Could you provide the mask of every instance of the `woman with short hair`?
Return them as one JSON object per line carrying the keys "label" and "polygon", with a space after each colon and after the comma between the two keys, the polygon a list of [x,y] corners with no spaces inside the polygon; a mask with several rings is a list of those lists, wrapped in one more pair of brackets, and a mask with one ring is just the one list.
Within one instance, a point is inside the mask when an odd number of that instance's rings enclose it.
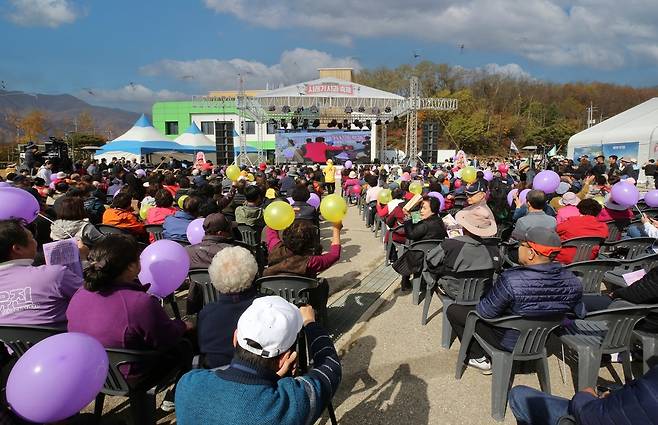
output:
{"label": "woman with short hair", "polygon": [[81,241],[86,245],[91,246],[103,238],[104,236],[90,221],[85,210],[83,198],[75,196],[66,196],[57,204],[56,209],[57,219],[52,223],[51,228],[50,236],[53,241],[56,241],[65,239],[76,238]]}
{"label": "woman with short hair", "polygon": [[253,282],[258,272],[258,266],[251,252],[241,246],[225,247],[215,255],[208,269],[211,282],[218,293],[217,301],[207,304],[200,312],[198,318],[198,338],[200,350],[204,357],[204,367],[213,368],[229,364],[234,354],[233,333],[242,314],[251,304],[257,295]]}

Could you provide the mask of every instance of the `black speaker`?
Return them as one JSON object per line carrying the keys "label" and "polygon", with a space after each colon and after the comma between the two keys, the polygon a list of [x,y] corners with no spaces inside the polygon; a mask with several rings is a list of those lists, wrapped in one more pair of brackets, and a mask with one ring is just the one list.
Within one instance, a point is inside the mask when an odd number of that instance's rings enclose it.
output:
{"label": "black speaker", "polygon": [[427,163],[435,163],[437,158],[438,142],[439,138],[443,132],[443,128],[439,122],[424,122],[422,128],[422,136],[421,159]]}
{"label": "black speaker", "polygon": [[234,121],[215,121],[215,139],[216,145],[217,165],[228,165],[233,163],[235,158],[234,145]]}

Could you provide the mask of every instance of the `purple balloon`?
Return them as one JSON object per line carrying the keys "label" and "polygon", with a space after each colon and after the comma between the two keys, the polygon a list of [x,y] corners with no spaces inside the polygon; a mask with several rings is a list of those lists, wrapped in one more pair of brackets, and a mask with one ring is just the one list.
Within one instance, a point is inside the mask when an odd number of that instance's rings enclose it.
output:
{"label": "purple balloon", "polygon": [[61,421],[77,413],[93,400],[104,385],[108,371],[108,357],[104,348],[97,340],[88,335],[80,333],[63,333],[46,338],[29,349],[15,364],[8,378],[6,389],[7,400],[13,411],[28,421],[39,423],[49,423]]}
{"label": "purple balloon", "polygon": [[445,204],[445,200],[442,194],[438,192],[434,191],[427,193],[427,196],[433,197],[439,200],[440,204],[440,210],[444,210]]}
{"label": "purple balloon", "polygon": [[319,196],[315,193],[311,193],[310,196],[310,197],[307,201],[307,203],[317,209],[318,207],[319,209],[320,203],[321,201]]}
{"label": "purple balloon", "polygon": [[530,189],[525,189],[521,191],[519,195],[519,198],[522,204],[526,204],[526,200],[527,194],[532,190]]}
{"label": "purple balloon", "polygon": [[345,168],[350,169],[351,169],[353,165],[352,161],[348,160],[347,160],[344,165]]}
{"label": "purple balloon", "polygon": [[40,211],[39,203],[33,195],[23,189],[11,187],[2,187],[0,190],[0,220],[11,219],[21,219],[28,223],[30,223],[36,219]]}
{"label": "purple balloon", "polygon": [[134,171],[136,176],[141,178],[146,176],[146,171],[142,169],[138,169]]}
{"label": "purple balloon", "polygon": [[141,271],[138,276],[140,282],[144,285],[151,284],[148,292],[162,298],[166,297],[175,291],[184,281],[187,277],[190,266],[190,260],[185,248],[175,241],[167,240],[158,240],[146,248],[140,256]]}
{"label": "purple balloon", "polygon": [[611,192],[611,196],[613,201],[618,204],[624,207],[629,208],[633,206],[638,203],[639,197],[639,192],[637,188],[632,184],[625,182],[619,182],[612,186]]}
{"label": "purple balloon", "polygon": [[12,185],[10,183],[6,182],[0,182],[0,187],[12,187]]}
{"label": "purple balloon", "polygon": [[492,181],[494,177],[493,173],[489,170],[486,170],[482,173],[484,174],[484,179],[489,182],[491,182]]}
{"label": "purple balloon", "polygon": [[658,207],[658,190],[654,189],[646,193],[644,197],[644,200],[647,206],[652,207]]}
{"label": "purple balloon", "polygon": [[514,198],[518,192],[518,189],[513,189],[508,193],[507,198],[508,204],[510,207],[512,206],[514,202]]}
{"label": "purple balloon", "polygon": [[186,235],[189,242],[193,245],[199,244],[202,240],[205,235],[205,231],[203,227],[204,218],[197,218],[189,223],[186,231]]}
{"label": "purple balloon", "polygon": [[555,191],[558,187],[560,183],[560,179],[559,175],[555,172],[550,170],[543,170],[536,175],[533,180],[533,189],[540,190],[547,194],[556,192]]}

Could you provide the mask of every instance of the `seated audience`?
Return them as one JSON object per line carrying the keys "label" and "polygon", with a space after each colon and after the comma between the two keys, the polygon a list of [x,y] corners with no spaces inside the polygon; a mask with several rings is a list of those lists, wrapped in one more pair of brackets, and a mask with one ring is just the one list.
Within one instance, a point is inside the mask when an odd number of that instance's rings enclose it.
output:
{"label": "seated audience", "polygon": [[136,236],[145,236],[144,224],[139,221],[134,212],[132,205],[132,197],[129,193],[121,192],[114,196],[111,206],[103,215],[103,224],[112,226],[123,229]]}
{"label": "seated audience", "polygon": [[429,239],[446,239],[448,236],[442,219],[439,215],[440,208],[440,204],[439,200],[433,197],[425,196],[421,204],[420,213],[420,221],[414,224],[409,213],[405,213],[404,229],[406,238],[412,241],[419,241]]}
{"label": "seated audience", "polygon": [[250,226],[261,229],[265,226],[263,215],[263,196],[259,187],[255,185],[250,185],[244,188],[244,195],[246,199],[245,204],[235,208],[235,220],[237,224],[241,224]]}
{"label": "seated audience", "polygon": [[[582,283],[572,272],[565,269],[558,263],[553,261],[561,246],[559,237],[556,232],[539,226],[521,233],[515,230],[512,237],[519,242],[519,259],[521,266],[511,268],[502,272],[496,281],[485,294],[474,309],[484,318],[495,318],[511,315],[518,315],[530,318],[558,318],[582,303]],[[518,331],[494,327],[483,322],[477,322],[476,332],[489,343],[500,349],[511,351],[516,343]],[[452,304],[448,309],[447,315],[453,329],[461,341],[467,316],[475,307]],[[480,345],[473,339],[469,348],[469,356],[468,365],[490,374],[491,364]]]}
{"label": "seated audience", "polygon": [[[562,242],[571,239],[581,237],[597,237],[608,238],[608,226],[596,219],[602,208],[601,205],[596,201],[592,199],[586,199],[579,202],[577,208],[579,215],[570,217],[561,223],[557,225],[556,230]],[[576,251],[576,247],[563,247],[555,259],[562,264],[569,264],[573,261]],[[592,251],[591,259],[595,259],[598,254],[600,247],[596,246]]]}
{"label": "seated audience", "polygon": [[300,219],[309,220],[316,225],[319,225],[319,212],[312,206],[307,203],[310,197],[310,192],[305,186],[300,184],[293,188],[291,196],[293,200],[292,206],[295,213],[295,220]]}
{"label": "seated audience", "polygon": [[658,407],[658,366],[654,366],[643,376],[626,384],[622,388],[610,391],[600,392],[594,388],[590,387],[578,392],[570,399],[551,395],[526,386],[516,386],[511,389],[509,395],[509,405],[519,425],[556,425],[562,416],[572,415],[577,425],[583,425],[654,424]]}
{"label": "seated audience", "polygon": [[177,208],[173,206],[174,199],[169,190],[163,189],[159,189],[155,194],[154,198],[155,202],[155,206],[150,208],[147,210],[145,223],[147,224],[154,225],[163,224],[166,217],[174,214],[177,212]]}
{"label": "seated audience", "polygon": [[163,223],[163,235],[165,239],[183,242],[189,242],[187,238],[187,228],[190,223],[198,217],[198,213],[201,203],[201,199],[196,196],[190,196],[183,201],[183,208],[181,211],[177,211],[172,215],[166,217]]}
{"label": "seated audience", "polygon": [[87,246],[91,246],[105,236],[92,224],[87,216],[82,198],[71,196],[66,196],[57,206],[56,211],[57,219],[52,223],[51,228],[50,236],[53,241],[74,238],[78,239]]}
{"label": "seated audience", "polygon": [[[280,425],[311,424],[317,421],[338,387],[341,377],[340,361],[332,342],[323,328],[316,323],[313,309],[308,306],[298,308],[276,295],[256,299],[240,318],[233,339],[235,354],[227,370],[194,370],[184,375],[177,386],[176,399],[177,422],[181,425],[198,424],[276,424]],[[314,362],[313,368],[294,378],[293,366],[297,357],[294,346],[298,334],[304,328],[309,345],[309,356]]]}
{"label": "seated audience", "polygon": [[546,196],[544,192],[537,190],[531,190],[526,197],[528,213],[517,220],[515,226],[515,230],[522,234],[534,227],[542,227],[547,229],[554,230],[556,226],[556,219],[552,216],[545,213],[544,210],[546,207]]}
{"label": "seated audience", "polygon": [[427,266],[423,273],[427,273],[425,280],[429,282],[437,281],[440,290],[450,298],[456,298],[459,292],[459,277],[468,274],[493,272],[501,262],[499,249],[497,244],[482,239],[492,237],[497,233],[497,226],[491,210],[484,204],[475,204],[458,212],[455,219],[462,227],[463,235],[444,240],[441,245],[428,252],[426,256],[426,262]]}
{"label": "seated audience", "polygon": [[566,220],[571,217],[578,216],[580,215],[579,211],[577,207],[580,201],[580,199],[575,193],[571,192],[567,192],[560,197],[558,203],[562,207],[558,209],[556,219],[558,225]]}
{"label": "seated audience", "polygon": [[246,248],[234,246],[225,248],[216,254],[208,270],[212,284],[218,293],[217,300],[204,306],[198,317],[198,338],[200,351],[204,356],[204,367],[213,368],[230,364],[234,354],[233,335],[241,315],[251,304],[257,295],[253,282],[259,269],[254,257]]}
{"label": "seated audience", "polygon": [[[83,283],[83,278],[62,265],[44,265],[36,267],[32,266],[37,252],[37,244],[32,234],[17,220],[0,220],[0,324],[43,325],[59,327],[66,327],[66,309],[72,296]],[[87,251],[84,247],[81,253],[82,258]]]}

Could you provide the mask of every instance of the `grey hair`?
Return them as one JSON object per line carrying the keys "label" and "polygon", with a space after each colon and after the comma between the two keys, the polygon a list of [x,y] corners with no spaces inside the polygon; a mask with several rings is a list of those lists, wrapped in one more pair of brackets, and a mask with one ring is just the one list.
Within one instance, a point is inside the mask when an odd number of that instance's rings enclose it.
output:
{"label": "grey hair", "polygon": [[238,246],[223,248],[214,257],[208,269],[211,282],[218,292],[225,294],[242,292],[251,287],[253,281],[258,271],[258,266],[256,260],[249,250]]}

